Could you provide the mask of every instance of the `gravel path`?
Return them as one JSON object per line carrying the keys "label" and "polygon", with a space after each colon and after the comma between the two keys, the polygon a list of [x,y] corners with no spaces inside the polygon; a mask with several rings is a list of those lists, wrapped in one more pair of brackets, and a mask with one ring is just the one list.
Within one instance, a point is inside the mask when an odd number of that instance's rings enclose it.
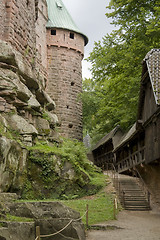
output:
{"label": "gravel path", "polygon": [[87,236],[86,240],[160,240],[160,213],[156,213],[152,211],[147,212],[143,212],[123,211],[119,214],[118,219],[119,220],[110,221],[99,225],[106,226],[113,226],[121,228],[119,229],[111,229],[111,228],[107,230],[91,230],[87,232]]}

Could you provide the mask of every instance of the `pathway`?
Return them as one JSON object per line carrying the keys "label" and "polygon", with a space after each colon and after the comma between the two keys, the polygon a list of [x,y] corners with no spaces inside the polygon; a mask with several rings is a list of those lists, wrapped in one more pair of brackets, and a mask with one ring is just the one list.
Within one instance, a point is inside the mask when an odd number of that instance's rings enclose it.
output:
{"label": "pathway", "polygon": [[110,221],[102,224],[100,225],[109,226],[107,225],[112,226],[119,227],[116,229],[110,229],[113,227],[109,227],[111,228],[107,230],[91,230],[87,232],[87,236],[86,240],[160,240],[160,213],[158,213],[151,211],[139,212],[141,211],[127,211],[123,210],[120,214],[119,213],[118,220]]}

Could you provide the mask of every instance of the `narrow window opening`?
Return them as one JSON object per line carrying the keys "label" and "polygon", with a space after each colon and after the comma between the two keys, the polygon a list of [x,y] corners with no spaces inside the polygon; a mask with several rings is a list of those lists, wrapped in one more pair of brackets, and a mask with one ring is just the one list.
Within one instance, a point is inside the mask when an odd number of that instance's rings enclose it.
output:
{"label": "narrow window opening", "polygon": [[71,82],[71,86],[74,86],[75,84],[75,82]]}
{"label": "narrow window opening", "polygon": [[26,5],[27,3],[27,8],[29,4],[29,0],[27,0]]}
{"label": "narrow window opening", "polygon": [[73,124],[69,124],[68,126],[69,128],[73,128]]}
{"label": "narrow window opening", "polygon": [[69,105],[67,105],[67,109],[69,109]]}
{"label": "narrow window opening", "polygon": [[73,39],[74,39],[74,33],[70,33],[70,38]]}
{"label": "narrow window opening", "polygon": [[52,29],[51,31],[51,35],[56,35],[56,30]]}

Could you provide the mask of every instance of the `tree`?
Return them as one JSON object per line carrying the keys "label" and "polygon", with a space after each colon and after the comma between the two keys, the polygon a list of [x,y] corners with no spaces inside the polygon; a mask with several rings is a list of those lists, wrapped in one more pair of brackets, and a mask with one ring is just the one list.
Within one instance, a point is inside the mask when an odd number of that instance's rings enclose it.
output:
{"label": "tree", "polygon": [[139,85],[141,77],[141,64],[143,59],[147,53],[149,51],[153,48],[159,48],[160,44],[160,5],[159,1],[153,0],[111,0],[109,5],[107,8],[111,10],[111,12],[106,14],[107,18],[112,18],[112,24],[118,26],[118,29],[113,31],[110,35],[107,34],[102,40],[96,43],[93,50],[90,54],[89,60],[92,64],[92,73],[93,79],[90,81],[94,87],[94,95],[98,97],[97,101],[98,107],[95,113],[95,120],[93,128],[95,129],[98,124],[98,132],[103,133],[103,134],[111,130],[118,124],[125,130],[131,126],[134,122],[136,120]]}

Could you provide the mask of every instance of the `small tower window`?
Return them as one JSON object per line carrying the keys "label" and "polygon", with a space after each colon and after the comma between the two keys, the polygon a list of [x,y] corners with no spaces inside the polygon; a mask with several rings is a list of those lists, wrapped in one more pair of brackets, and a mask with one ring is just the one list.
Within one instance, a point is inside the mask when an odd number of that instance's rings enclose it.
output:
{"label": "small tower window", "polygon": [[74,39],[74,33],[70,33],[70,38],[73,39]]}
{"label": "small tower window", "polygon": [[52,29],[51,31],[51,35],[56,35],[56,30]]}

